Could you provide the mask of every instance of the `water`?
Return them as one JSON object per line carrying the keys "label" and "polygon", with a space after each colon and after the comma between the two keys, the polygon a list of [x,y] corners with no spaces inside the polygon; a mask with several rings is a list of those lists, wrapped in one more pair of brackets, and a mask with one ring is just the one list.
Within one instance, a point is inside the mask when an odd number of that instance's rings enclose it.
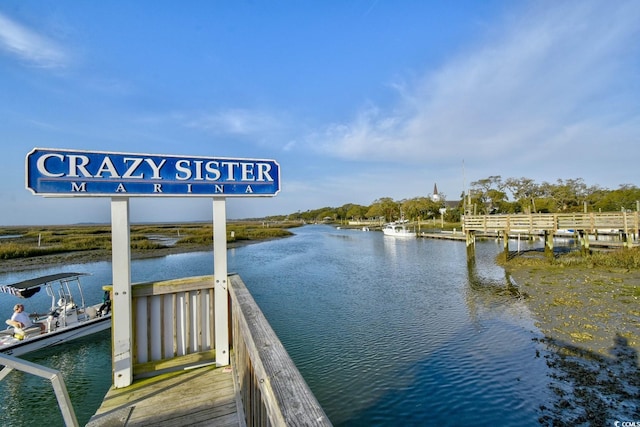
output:
{"label": "water", "polygon": [[235,266],[334,425],[538,425],[538,406],[547,400],[546,363],[536,355],[536,344],[532,339],[539,336],[527,308],[517,294],[508,288],[504,271],[492,262],[502,246],[495,243],[478,244],[475,267],[467,265],[465,244],[457,242],[423,239],[399,240],[375,233],[315,226],[299,230],[295,238],[255,245],[230,252],[229,263]]}
{"label": "water", "polygon": [[[548,370],[543,357],[538,357],[540,335],[518,292],[510,286],[503,270],[493,264],[494,257],[502,248],[499,242],[477,242],[475,263],[467,263],[464,243],[426,239],[399,240],[374,232],[335,229],[327,226],[308,226],[295,230],[296,236],[228,250],[229,271],[238,272],[335,426],[488,425],[538,426],[539,407],[549,401]],[[32,354],[28,359],[62,371],[81,425],[96,411],[111,382],[110,340],[108,333],[65,345],[63,352],[60,347]],[[39,402],[43,394],[54,400],[50,385],[14,372],[0,384],[0,410],[4,425],[63,424],[56,408],[41,404],[16,404],[14,397],[27,395]],[[157,280],[214,273],[211,252],[174,255],[163,258],[135,261],[132,270],[132,281]],[[110,262],[69,266],[64,270],[92,272],[85,280],[88,301],[100,300],[102,284],[111,283]],[[60,270],[44,270],[0,275],[0,285]],[[10,313],[14,301],[0,301],[0,313]]]}

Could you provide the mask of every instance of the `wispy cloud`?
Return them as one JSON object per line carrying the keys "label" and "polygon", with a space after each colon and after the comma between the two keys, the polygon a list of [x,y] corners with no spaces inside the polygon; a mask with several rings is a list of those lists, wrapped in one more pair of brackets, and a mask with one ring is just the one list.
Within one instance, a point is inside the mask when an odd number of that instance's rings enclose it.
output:
{"label": "wispy cloud", "polygon": [[212,113],[201,114],[194,116],[190,115],[188,120],[184,123],[188,127],[201,129],[211,133],[244,136],[253,136],[266,133],[272,133],[279,130],[282,126],[281,119],[269,113],[244,109],[229,109]]}
{"label": "wispy cloud", "polygon": [[29,64],[44,68],[60,68],[65,67],[68,63],[69,58],[65,50],[58,45],[53,41],[12,20],[0,12],[0,49],[18,57]]}
{"label": "wispy cloud", "polygon": [[321,138],[320,147],[334,155],[349,159],[376,159],[395,162],[458,159],[462,153],[471,151],[480,158],[509,153],[539,157],[550,155],[548,150],[576,149],[585,144],[594,144],[611,130],[620,136],[637,134],[640,115],[637,103],[637,78],[639,70],[640,3],[634,2],[534,2],[530,8],[504,19],[502,26],[486,36],[481,43],[429,73],[420,81],[402,85],[398,103],[392,109],[368,105],[352,122],[328,126]]}

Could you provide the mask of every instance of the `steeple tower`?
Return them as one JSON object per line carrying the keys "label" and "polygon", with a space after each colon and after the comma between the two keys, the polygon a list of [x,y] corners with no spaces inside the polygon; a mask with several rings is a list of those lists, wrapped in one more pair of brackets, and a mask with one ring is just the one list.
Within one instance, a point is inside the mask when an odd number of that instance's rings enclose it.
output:
{"label": "steeple tower", "polygon": [[440,200],[440,196],[438,193],[437,185],[438,184],[434,183],[434,188],[432,196],[431,194],[431,199],[435,202],[439,201]]}

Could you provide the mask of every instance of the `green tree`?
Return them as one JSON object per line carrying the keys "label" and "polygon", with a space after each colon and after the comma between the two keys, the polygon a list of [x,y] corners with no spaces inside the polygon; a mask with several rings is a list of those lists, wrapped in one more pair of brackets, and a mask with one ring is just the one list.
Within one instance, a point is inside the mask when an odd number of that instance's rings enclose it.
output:
{"label": "green tree", "polygon": [[364,219],[367,215],[368,207],[360,205],[355,204],[351,204],[353,205],[350,205],[346,213],[346,219],[360,220]]}
{"label": "green tree", "polygon": [[600,190],[599,192],[590,194],[592,199],[595,199],[592,206],[597,211],[610,212],[624,210],[636,210],[637,208],[638,201],[640,201],[640,188],[631,184],[620,185],[618,189],[611,191]]}
{"label": "green tree", "polygon": [[506,193],[504,193],[504,184],[502,183],[501,176],[491,176],[477,181],[471,182],[471,190],[470,190],[472,201],[477,206],[481,213],[487,214],[492,213],[497,210],[500,203],[504,201],[506,197]]}
{"label": "green tree", "polygon": [[512,210],[513,213],[522,212],[536,212],[535,199],[540,193],[539,186],[531,179],[523,177],[519,178],[509,178],[505,180],[505,187],[509,190],[513,197],[514,201],[514,206]]}
{"label": "green tree", "polygon": [[[384,217],[385,222],[390,222],[394,221],[399,218],[400,212],[400,208],[399,203],[395,201],[389,197],[384,197],[374,201],[373,204],[378,206],[372,206],[374,212],[378,214],[373,217]],[[368,217],[372,217],[368,214],[373,210],[371,208],[367,214]]]}
{"label": "green tree", "polygon": [[583,208],[583,201],[585,200],[588,193],[586,185],[581,178],[576,179],[570,179],[566,180],[558,179],[556,184],[543,183],[541,187],[545,196],[553,200],[555,205],[553,212],[572,212],[581,211]]}

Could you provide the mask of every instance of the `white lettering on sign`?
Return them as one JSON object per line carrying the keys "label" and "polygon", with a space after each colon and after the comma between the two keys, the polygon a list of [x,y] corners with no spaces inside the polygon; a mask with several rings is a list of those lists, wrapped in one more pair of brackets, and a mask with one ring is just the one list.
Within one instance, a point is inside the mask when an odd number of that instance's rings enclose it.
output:
{"label": "white lettering on sign", "polygon": [[[47,177],[60,177],[111,178],[142,179],[163,179],[161,175],[161,169],[166,164],[166,159],[162,159],[158,164],[151,158],[124,158],[124,163],[119,168],[124,169],[122,174],[119,173],[117,167],[109,156],[105,156],[98,167],[96,173],[92,174],[88,169],[91,164],[90,157],[83,155],[69,155],[65,156],[53,153],[41,156],[36,163],[38,172]],[[47,166],[49,160],[54,158],[59,159],[59,164],[50,165],[50,169],[62,169],[62,172],[52,173]],[[143,163],[149,166],[150,171],[140,171],[140,167]],[[148,172],[152,173],[148,177]]]}
{"label": "white lettering on sign", "polygon": [[186,159],[181,159],[176,162],[176,170],[175,179],[183,181],[189,180],[200,181],[236,181],[236,171],[240,168],[240,182],[273,182],[274,178],[270,175],[271,165],[267,163],[253,162],[242,163],[240,162],[226,162],[210,161],[204,162],[199,160],[193,161]]}
{"label": "white lettering on sign", "polygon": [[72,183],[72,192],[86,192],[86,182],[84,182],[80,184],[73,182]]}

